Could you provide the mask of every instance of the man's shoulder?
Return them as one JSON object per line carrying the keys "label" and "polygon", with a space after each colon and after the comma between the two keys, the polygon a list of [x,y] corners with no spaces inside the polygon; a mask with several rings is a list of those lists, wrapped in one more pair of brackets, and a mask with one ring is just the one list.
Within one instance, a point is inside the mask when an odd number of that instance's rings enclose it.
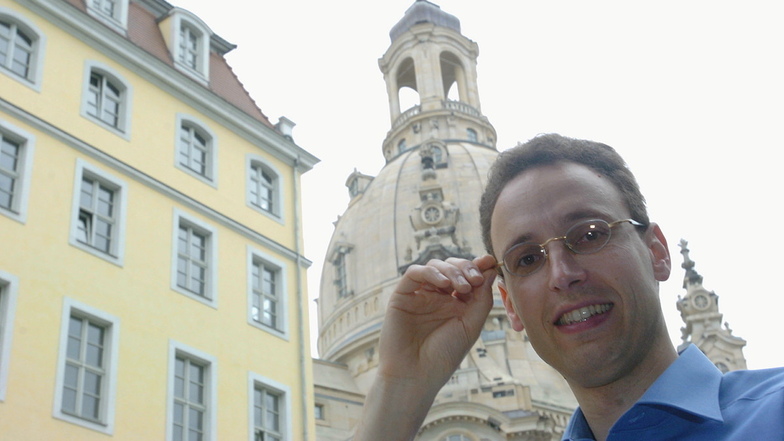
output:
{"label": "man's shoulder", "polygon": [[748,401],[773,400],[784,402],[784,368],[770,368],[772,369],[749,370],[741,370],[729,372],[722,377],[720,389],[720,405],[722,409]]}

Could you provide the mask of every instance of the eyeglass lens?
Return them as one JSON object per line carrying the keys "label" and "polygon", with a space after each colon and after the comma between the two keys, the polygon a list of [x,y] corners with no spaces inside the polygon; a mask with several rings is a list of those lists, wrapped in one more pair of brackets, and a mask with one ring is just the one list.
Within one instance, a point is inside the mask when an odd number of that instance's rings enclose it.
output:
{"label": "eyeglass lens", "polygon": [[597,252],[608,243],[611,232],[611,225],[602,220],[588,220],[572,226],[563,237],[551,238],[543,244],[523,243],[514,246],[507,251],[503,260],[505,267],[512,273],[523,276],[531,274],[542,267],[546,259],[547,253],[545,247],[550,241],[562,240],[569,249],[578,254],[589,254]]}

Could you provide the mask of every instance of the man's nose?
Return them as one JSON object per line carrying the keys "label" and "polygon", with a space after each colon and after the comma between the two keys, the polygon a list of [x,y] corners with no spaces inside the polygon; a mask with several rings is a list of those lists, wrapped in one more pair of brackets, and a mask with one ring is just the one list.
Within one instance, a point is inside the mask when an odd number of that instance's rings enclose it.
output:
{"label": "man's nose", "polygon": [[549,281],[549,288],[554,291],[563,291],[569,289],[585,280],[586,274],[584,268],[580,264],[578,256],[568,248],[562,241],[550,243],[547,249],[547,262],[546,262]]}

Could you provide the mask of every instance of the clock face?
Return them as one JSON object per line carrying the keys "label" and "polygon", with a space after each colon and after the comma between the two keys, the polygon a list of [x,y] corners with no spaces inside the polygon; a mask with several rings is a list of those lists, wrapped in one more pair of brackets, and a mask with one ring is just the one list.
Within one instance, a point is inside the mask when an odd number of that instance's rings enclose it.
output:
{"label": "clock face", "polygon": [[436,206],[429,206],[422,211],[422,218],[426,223],[431,224],[435,224],[441,220],[442,212],[440,208]]}
{"label": "clock face", "polygon": [[703,309],[707,307],[709,302],[707,296],[700,294],[701,295],[697,295],[694,299],[694,303],[697,308],[702,309]]}

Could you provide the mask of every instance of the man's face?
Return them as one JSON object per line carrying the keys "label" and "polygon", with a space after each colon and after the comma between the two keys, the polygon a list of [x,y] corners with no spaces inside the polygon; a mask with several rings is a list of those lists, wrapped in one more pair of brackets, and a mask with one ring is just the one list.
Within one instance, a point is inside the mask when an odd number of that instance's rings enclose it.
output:
{"label": "man's face", "polygon": [[[543,359],[557,370],[574,386],[593,387],[607,384],[644,365],[657,341],[667,336],[658,296],[658,280],[666,280],[669,275],[670,265],[666,242],[657,225],[651,225],[642,235],[629,223],[622,223],[612,229],[611,238],[605,247],[593,254],[576,254],[566,248],[563,241],[552,241],[546,246],[547,260],[537,272],[524,277],[504,273],[505,280],[500,283],[503,299],[513,326],[518,331],[525,329],[534,348]],[[523,242],[542,243],[551,238],[564,235],[570,227],[582,220],[601,219],[609,223],[630,217],[619,191],[608,178],[585,166],[568,161],[527,170],[509,182],[500,194],[492,216],[491,239],[499,260],[510,247]]]}

